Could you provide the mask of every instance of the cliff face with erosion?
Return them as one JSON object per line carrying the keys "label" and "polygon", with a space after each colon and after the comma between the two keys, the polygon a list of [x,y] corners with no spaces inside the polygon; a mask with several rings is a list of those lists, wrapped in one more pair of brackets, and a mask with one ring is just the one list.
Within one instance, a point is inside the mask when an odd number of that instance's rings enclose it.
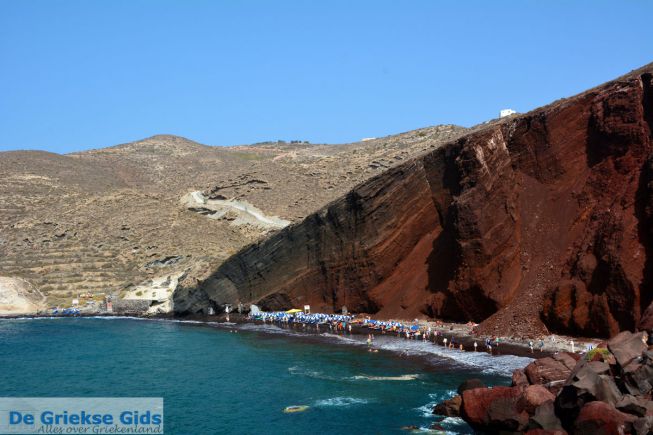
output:
{"label": "cliff face with erosion", "polygon": [[545,330],[589,336],[612,335],[621,329],[653,326],[652,288],[653,270],[653,85],[653,63],[620,79],[523,115],[497,121],[383,173],[362,184],[328,206],[262,242],[247,247],[221,265],[207,280],[177,293],[175,303],[177,313],[197,313],[225,303],[255,302],[270,310],[310,304],[314,311],[337,311],[344,305],[350,310],[386,317],[412,318],[419,316],[481,322],[482,333],[534,334]]}

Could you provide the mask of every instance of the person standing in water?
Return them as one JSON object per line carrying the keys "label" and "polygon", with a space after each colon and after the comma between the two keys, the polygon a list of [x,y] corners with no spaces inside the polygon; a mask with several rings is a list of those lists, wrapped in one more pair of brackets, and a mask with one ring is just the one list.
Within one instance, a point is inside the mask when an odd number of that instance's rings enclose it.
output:
{"label": "person standing in water", "polygon": [[477,351],[477,347],[478,345],[476,341],[474,341],[473,346],[474,346],[474,350],[475,352]]}
{"label": "person standing in water", "polygon": [[443,343],[444,347],[447,347],[447,339],[446,337],[443,339]]}

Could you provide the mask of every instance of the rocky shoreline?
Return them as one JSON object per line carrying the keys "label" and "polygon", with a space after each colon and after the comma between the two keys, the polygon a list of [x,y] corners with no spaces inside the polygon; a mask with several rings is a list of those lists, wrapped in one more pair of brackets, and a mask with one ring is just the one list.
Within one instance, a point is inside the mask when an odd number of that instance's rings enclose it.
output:
{"label": "rocky shoreline", "polygon": [[625,331],[581,356],[568,353],[559,353],[535,360],[522,370],[514,370],[511,387],[485,387],[478,381],[471,380],[462,384],[458,390],[458,395],[437,405],[434,409],[434,414],[461,417],[475,429],[487,433],[572,434],[598,433],[605,434],[647,434],[653,431],[653,339],[645,332],[632,333]]}
{"label": "rocky shoreline", "polygon": [[[524,368],[513,371],[511,386],[487,387],[473,378],[459,386],[457,395],[435,406],[434,414],[447,417],[462,417],[473,429],[486,433],[575,434],[596,431],[609,434],[627,433],[642,434],[650,433],[653,427],[653,345],[649,346],[653,341],[645,332],[633,333],[625,331],[583,355],[563,351],[566,339],[555,340],[562,347],[557,349],[550,345],[543,352],[537,351],[533,355],[525,343],[517,340],[504,339],[498,349],[494,348],[493,355],[513,355],[537,358]],[[228,322],[225,315],[176,317],[171,315],[130,315],[110,313],[85,313],[78,317],[102,317],[183,320],[205,324],[261,324],[252,321],[244,314],[231,313]],[[433,345],[440,346],[443,337],[455,337],[456,341],[463,344],[465,352],[473,352],[473,342],[479,342],[479,353],[484,347],[481,338],[470,334],[468,325],[438,323],[438,329],[447,331],[446,335],[439,335]],[[356,324],[349,333],[355,335],[379,334],[363,326]],[[51,314],[1,316],[0,319],[19,318],[52,318]],[[307,337],[319,332],[298,325]],[[389,338],[399,341],[406,339],[387,334]],[[432,427],[437,430],[437,422]]]}

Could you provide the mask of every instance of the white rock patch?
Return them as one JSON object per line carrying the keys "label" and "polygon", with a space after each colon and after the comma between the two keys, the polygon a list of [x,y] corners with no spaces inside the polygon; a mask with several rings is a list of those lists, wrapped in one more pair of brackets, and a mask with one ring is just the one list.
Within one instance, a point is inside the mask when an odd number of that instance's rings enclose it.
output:
{"label": "white rock patch", "polygon": [[291,222],[275,216],[268,216],[261,210],[246,201],[241,201],[233,199],[224,200],[214,199],[207,199],[200,191],[195,191],[182,197],[181,202],[187,208],[204,214],[211,219],[229,219],[231,224],[236,226],[245,225],[252,225],[266,230],[271,229],[280,229],[286,227]]}

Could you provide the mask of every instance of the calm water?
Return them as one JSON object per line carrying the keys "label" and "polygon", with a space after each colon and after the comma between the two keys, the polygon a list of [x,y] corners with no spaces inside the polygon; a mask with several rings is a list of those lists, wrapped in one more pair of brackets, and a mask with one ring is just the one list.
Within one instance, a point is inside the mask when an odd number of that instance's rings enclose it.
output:
{"label": "calm water", "polygon": [[[429,414],[432,404],[450,396],[461,381],[470,376],[481,377],[487,384],[508,384],[511,368],[524,366],[528,359],[508,356],[493,358],[483,354],[453,352],[430,344],[378,337],[374,345],[382,350],[378,353],[367,352],[362,336],[340,337],[329,334],[308,336],[270,326],[242,325],[236,334],[228,328],[176,322],[97,318],[93,319],[0,320],[0,396],[42,396],[46,397],[77,396],[153,396],[165,398],[165,434],[274,433],[302,434],[311,433],[357,433],[361,434],[406,433],[400,427],[411,425],[427,428],[437,420]],[[453,433],[470,433],[469,428],[458,419],[446,419],[440,424]],[[302,413],[284,414],[282,409],[291,405],[309,405],[309,409]]]}

